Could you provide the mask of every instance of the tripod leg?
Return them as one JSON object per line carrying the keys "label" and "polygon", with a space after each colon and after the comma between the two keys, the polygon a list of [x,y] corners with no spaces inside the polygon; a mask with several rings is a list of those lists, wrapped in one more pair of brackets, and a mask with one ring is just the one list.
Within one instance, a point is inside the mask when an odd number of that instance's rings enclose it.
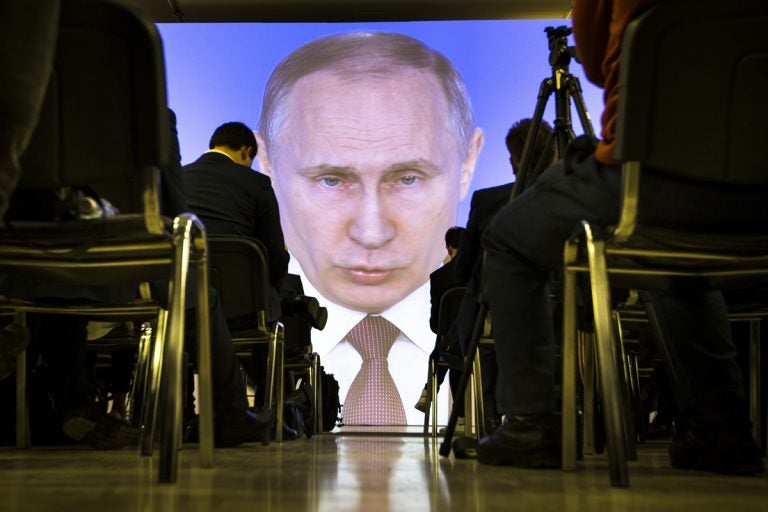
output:
{"label": "tripod leg", "polygon": [[595,134],[587,111],[582,93],[582,89],[578,77],[570,75],[567,82],[568,88],[576,106],[576,110],[580,120],[584,133],[594,140],[595,138]]}
{"label": "tripod leg", "polygon": [[555,105],[556,115],[553,129],[556,137],[557,149],[557,158],[562,159],[565,155],[566,149],[568,145],[575,137],[572,127],[570,111],[570,91],[566,84],[567,78],[570,77],[566,70],[562,76],[563,70],[557,70],[558,77],[556,81],[555,96]]}
{"label": "tripod leg", "polygon": [[[483,326],[488,309],[484,301],[481,301],[477,316],[473,327],[472,336],[463,365],[462,372],[457,391],[457,396],[464,396],[472,370],[474,360]],[[457,407],[453,407],[450,416],[444,437],[439,450],[440,455],[446,457],[450,455],[452,442],[459,414],[462,412]]]}
{"label": "tripod leg", "polygon": [[537,162],[530,162],[534,147],[534,142],[537,136],[547,102],[549,97],[553,91],[552,80],[548,78],[542,81],[540,86],[536,104],[530,128],[525,143],[520,161],[520,165],[512,194],[512,198],[516,197],[525,187],[525,180]]}

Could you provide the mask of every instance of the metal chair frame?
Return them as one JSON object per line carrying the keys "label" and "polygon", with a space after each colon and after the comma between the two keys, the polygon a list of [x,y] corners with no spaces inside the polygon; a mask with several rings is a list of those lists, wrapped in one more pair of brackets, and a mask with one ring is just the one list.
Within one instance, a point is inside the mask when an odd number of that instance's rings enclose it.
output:
{"label": "metal chair frame", "polygon": [[[91,186],[105,197],[120,196],[121,214],[111,218],[58,221],[15,221],[0,231],[0,273],[40,282],[80,286],[136,286],[149,281],[166,281],[169,285],[167,310],[150,297],[119,304],[53,304],[4,296],[0,308],[15,313],[17,322],[24,323],[26,313],[56,313],[115,318],[156,318],[157,324],[150,377],[152,391],[146,428],[142,442],[142,453],[152,453],[156,411],[161,415],[159,481],[176,482],[182,425],[181,372],[186,300],[190,271],[196,276],[196,308],[208,312],[207,250],[204,226],[193,214],[183,213],[171,222],[160,214],[160,169],[168,163],[168,114],[166,101],[163,56],[156,28],[132,8],[117,3],[73,0],[62,6],[57,56],[41,119],[24,160],[19,189]],[[202,467],[213,466],[213,425],[208,314],[199,314],[197,322],[200,374],[200,458]],[[29,445],[26,398],[26,356],[22,353],[17,360],[17,447]],[[81,146],[103,127],[103,132],[114,134],[106,145],[84,153]],[[94,75],[91,65],[108,68]],[[111,98],[106,109],[101,102],[107,95]]]}
{"label": "metal chair frame", "polygon": [[[675,173],[683,177],[718,182],[726,175],[732,183],[766,185],[766,177],[756,171],[765,168],[761,151],[756,151],[757,135],[744,134],[752,145],[729,147],[728,129],[737,129],[747,122],[739,114],[761,119],[756,112],[737,111],[725,113],[708,138],[708,151],[701,151],[702,142],[694,137],[695,144],[669,143],[653,123],[660,116],[669,124],[689,122],[686,114],[702,107],[696,100],[689,100],[682,90],[659,76],[679,68],[679,53],[689,54],[686,41],[725,32],[726,26],[739,36],[727,41],[712,41],[699,50],[725,78],[731,98],[744,98],[744,92],[736,87],[752,87],[754,75],[764,73],[768,46],[762,29],[768,19],[768,6],[762,1],[745,1],[737,5],[718,2],[681,0],[677,2],[660,2],[644,12],[627,27],[622,46],[616,156],[623,163],[621,210],[618,225],[613,229],[603,229],[582,221],[564,249],[563,432],[563,469],[570,470],[576,467],[576,273],[589,273],[600,384],[602,390],[611,485],[628,487],[626,410],[623,393],[624,386],[611,310],[609,278],[621,277],[621,286],[642,289],[658,289],[670,280],[697,279],[715,289],[744,283],[768,275],[768,233],[734,235],[706,233],[699,237],[683,231],[642,226],[637,223],[641,166],[647,166]],[[659,97],[676,99],[671,109],[659,104]],[[697,135],[705,133],[696,125]]]}

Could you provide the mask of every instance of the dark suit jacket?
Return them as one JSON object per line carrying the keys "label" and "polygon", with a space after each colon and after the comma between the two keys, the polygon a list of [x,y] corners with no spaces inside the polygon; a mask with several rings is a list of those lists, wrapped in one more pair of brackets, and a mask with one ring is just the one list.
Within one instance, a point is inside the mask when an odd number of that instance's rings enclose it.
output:
{"label": "dark suit jacket", "polygon": [[470,212],[466,229],[462,236],[457,253],[454,258],[456,277],[468,283],[468,293],[476,293],[480,282],[480,272],[482,248],[481,241],[483,233],[497,212],[509,202],[513,187],[512,183],[502,185],[474,191],[471,201]]}
{"label": "dark suit jacket", "polygon": [[235,163],[227,156],[219,153],[209,152],[204,154],[196,161],[183,167],[184,183],[189,207],[204,223],[208,234],[244,236],[257,239],[263,243],[268,251],[270,278],[270,283],[275,290],[280,291],[287,272],[289,256],[285,248],[277,201],[269,177],[247,167]]}
{"label": "dark suit jacket", "polygon": [[454,287],[464,286],[465,282],[459,279],[455,275],[455,259],[453,259],[430,274],[430,288],[431,304],[430,327],[433,332],[438,333],[439,311],[440,303],[442,296],[446,291]]}

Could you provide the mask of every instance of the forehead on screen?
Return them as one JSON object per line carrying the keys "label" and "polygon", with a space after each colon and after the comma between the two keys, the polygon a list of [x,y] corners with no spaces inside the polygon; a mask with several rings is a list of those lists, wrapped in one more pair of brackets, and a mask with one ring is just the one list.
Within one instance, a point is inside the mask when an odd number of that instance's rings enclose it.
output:
{"label": "forehead on screen", "polygon": [[260,124],[260,131],[268,145],[276,140],[285,119],[292,89],[300,79],[321,71],[335,74],[349,80],[360,78],[388,78],[405,69],[414,69],[427,71],[436,77],[447,100],[452,128],[463,151],[466,146],[475,124],[471,106],[463,79],[450,61],[440,53],[428,47],[416,39],[402,34],[387,32],[350,32],[322,37],[304,45],[295,50],[275,67],[265,87]]}

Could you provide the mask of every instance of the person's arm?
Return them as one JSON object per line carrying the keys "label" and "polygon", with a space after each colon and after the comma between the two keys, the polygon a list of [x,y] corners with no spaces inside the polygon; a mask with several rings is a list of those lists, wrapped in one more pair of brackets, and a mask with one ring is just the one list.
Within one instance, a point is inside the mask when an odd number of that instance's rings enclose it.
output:
{"label": "person's arm", "polygon": [[574,0],[572,19],[573,32],[578,59],[583,67],[586,75],[589,80],[600,87],[604,87],[606,71],[602,68],[608,45],[610,24],[613,12],[614,0]]}
{"label": "person's arm", "polygon": [[431,330],[436,334],[438,333],[438,327],[439,309],[442,292],[436,282],[434,271],[430,276],[430,288],[431,308],[429,321]]}

